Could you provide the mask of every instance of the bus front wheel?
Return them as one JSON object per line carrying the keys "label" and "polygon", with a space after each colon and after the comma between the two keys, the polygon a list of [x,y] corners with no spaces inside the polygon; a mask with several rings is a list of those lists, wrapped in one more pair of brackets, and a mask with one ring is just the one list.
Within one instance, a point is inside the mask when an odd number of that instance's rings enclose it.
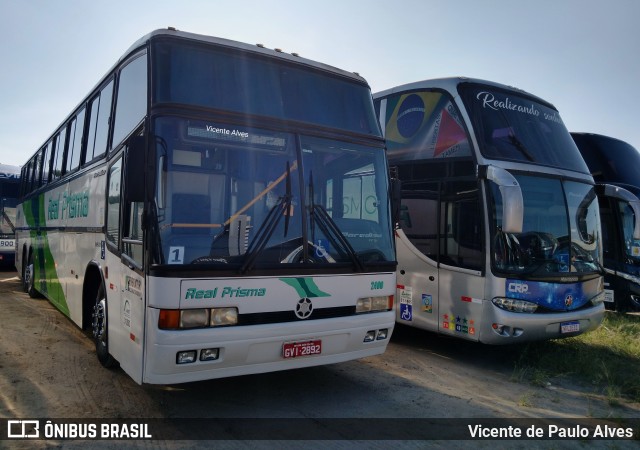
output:
{"label": "bus front wheel", "polygon": [[104,367],[109,368],[117,366],[117,362],[109,352],[108,345],[108,326],[107,303],[104,285],[101,283],[96,296],[96,299],[92,314],[92,332],[96,350],[97,357],[99,361]]}

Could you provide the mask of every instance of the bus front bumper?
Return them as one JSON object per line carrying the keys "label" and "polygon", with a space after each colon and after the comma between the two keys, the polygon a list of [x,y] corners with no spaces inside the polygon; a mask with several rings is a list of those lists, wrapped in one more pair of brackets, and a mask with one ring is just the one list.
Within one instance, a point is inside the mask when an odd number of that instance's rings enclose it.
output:
{"label": "bus front bumper", "polygon": [[[149,344],[146,348],[143,382],[155,384],[170,384],[315,366],[336,363],[381,354],[385,351],[394,327],[395,315],[393,311],[374,313],[338,318],[259,325],[187,330],[158,330],[158,309],[149,308],[147,323]],[[285,345],[290,350],[294,345],[312,342],[321,346],[320,352],[309,355],[285,352]],[[178,353],[195,351],[195,361],[187,363],[178,363]],[[217,353],[218,357],[212,360],[201,361],[201,354]],[[367,342],[366,335],[374,334],[373,340]]]}
{"label": "bus front bumper", "polygon": [[502,310],[489,301],[484,301],[482,327],[479,340],[484,343],[494,345],[509,344],[575,336],[594,330],[600,325],[603,319],[605,307],[602,303],[592,307],[573,311],[558,313],[516,313]]}

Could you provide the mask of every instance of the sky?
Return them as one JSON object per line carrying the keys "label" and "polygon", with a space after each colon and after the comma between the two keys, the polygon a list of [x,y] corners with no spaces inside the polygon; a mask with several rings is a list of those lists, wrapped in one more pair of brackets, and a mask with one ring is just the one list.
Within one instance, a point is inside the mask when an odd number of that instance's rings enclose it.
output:
{"label": "sky", "polygon": [[91,0],[0,0],[0,164],[23,165],[126,50],[138,39],[154,29],[169,27],[253,44],[258,43],[361,74],[375,92],[414,81],[451,76],[475,77],[518,87],[555,104],[569,130],[603,134],[621,139],[640,149],[640,0],[324,0],[313,2],[305,0]]}

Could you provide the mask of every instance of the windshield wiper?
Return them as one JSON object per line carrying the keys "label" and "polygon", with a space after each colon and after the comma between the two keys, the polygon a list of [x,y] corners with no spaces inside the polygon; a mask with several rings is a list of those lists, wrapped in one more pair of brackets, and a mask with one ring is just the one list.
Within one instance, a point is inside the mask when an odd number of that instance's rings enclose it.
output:
{"label": "windshield wiper", "polygon": [[534,158],[522,141],[512,134],[509,134],[508,138],[510,143],[516,148],[530,161],[534,162],[535,160]]}
{"label": "windshield wiper", "polygon": [[[559,267],[560,263],[554,259],[536,259],[535,264],[530,267],[522,272],[520,273],[523,275],[541,275],[538,273],[543,266],[550,264],[554,264]],[[554,273],[559,271],[557,266],[554,270],[546,270],[547,273]],[[549,268],[549,266],[546,267]]]}
{"label": "windshield wiper", "polygon": [[11,233],[15,233],[15,227],[13,223],[9,217],[6,213],[4,209],[2,210],[2,214],[8,224],[11,229]]}
{"label": "windshield wiper", "polygon": [[291,212],[292,199],[289,162],[287,160],[286,167],[286,183],[285,181],[286,190],[285,195],[279,198],[277,202],[269,211],[265,219],[257,230],[255,238],[252,241],[247,250],[244,262],[240,270],[241,274],[249,271],[253,266],[256,259],[263,250],[273,234],[283,216],[286,216],[285,223],[284,236],[287,235],[289,223],[289,216]]}
{"label": "windshield wiper", "polygon": [[[320,205],[315,204],[314,197],[314,192],[313,173],[310,172],[309,190],[310,202],[310,217],[312,233],[312,238],[315,246],[315,225],[316,221],[326,237],[331,240],[332,245],[340,252],[342,256],[346,256],[352,260],[358,271],[364,271],[364,265],[360,259],[356,252],[348,241],[343,235],[339,228],[324,208]],[[341,252],[340,248],[344,249]]]}

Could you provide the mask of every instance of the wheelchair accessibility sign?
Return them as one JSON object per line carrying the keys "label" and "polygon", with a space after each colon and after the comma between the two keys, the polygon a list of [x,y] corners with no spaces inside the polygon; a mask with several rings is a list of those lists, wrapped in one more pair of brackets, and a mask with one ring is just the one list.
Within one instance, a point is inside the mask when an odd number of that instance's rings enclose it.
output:
{"label": "wheelchair accessibility sign", "polygon": [[409,286],[404,286],[398,285],[397,287],[399,291],[400,305],[400,309],[399,311],[401,320],[412,321],[412,288]]}
{"label": "wheelchair accessibility sign", "polygon": [[329,241],[325,239],[316,239],[314,243],[315,252],[315,256],[318,258],[325,259],[328,257],[329,247]]}

